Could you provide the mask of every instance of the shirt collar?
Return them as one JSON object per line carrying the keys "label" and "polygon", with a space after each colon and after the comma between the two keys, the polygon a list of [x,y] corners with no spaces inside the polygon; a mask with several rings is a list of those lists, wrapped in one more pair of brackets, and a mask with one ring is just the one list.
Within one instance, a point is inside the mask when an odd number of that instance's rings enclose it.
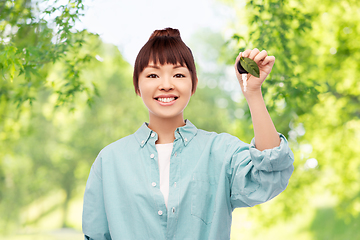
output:
{"label": "shirt collar", "polygon": [[[187,146],[187,145],[194,137],[197,133],[197,129],[195,125],[193,125],[187,118],[185,121],[185,125],[176,129],[174,134],[176,139],[181,139],[184,145]],[[157,133],[152,130],[148,127],[148,123],[144,122],[142,125],[134,134],[137,140],[141,147],[142,147],[147,143],[150,138],[155,138],[157,141]]]}

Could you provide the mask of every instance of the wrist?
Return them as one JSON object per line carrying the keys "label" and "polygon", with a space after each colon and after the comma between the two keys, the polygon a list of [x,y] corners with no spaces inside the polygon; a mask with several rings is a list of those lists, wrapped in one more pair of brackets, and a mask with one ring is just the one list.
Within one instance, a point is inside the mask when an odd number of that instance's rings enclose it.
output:
{"label": "wrist", "polygon": [[261,93],[261,88],[259,88],[255,90],[247,89],[247,91],[245,92],[243,92],[243,94],[245,98],[248,103],[248,104],[253,101],[256,100],[263,99],[262,92]]}

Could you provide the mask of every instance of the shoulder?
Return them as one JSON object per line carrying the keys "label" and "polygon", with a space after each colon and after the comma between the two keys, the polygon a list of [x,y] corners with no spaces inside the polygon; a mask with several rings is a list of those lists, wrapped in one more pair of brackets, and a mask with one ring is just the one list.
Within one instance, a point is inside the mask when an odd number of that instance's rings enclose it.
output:
{"label": "shoulder", "polygon": [[212,149],[234,150],[236,149],[246,147],[244,148],[248,149],[250,145],[240,140],[239,138],[228,133],[221,133],[211,132],[200,129],[198,129],[196,137],[198,141],[199,142],[205,144],[211,144]]}
{"label": "shoulder", "polygon": [[227,140],[237,142],[242,142],[239,138],[228,133],[222,132],[224,133],[218,133],[204,130],[200,129],[198,129],[197,132],[197,136],[200,138],[207,138],[213,140],[220,141]]}
{"label": "shoulder", "polygon": [[103,148],[100,152],[99,155],[104,156],[115,152],[127,150],[128,151],[138,145],[135,137],[134,134],[132,134],[125,137],[121,138],[116,141],[111,143]]}
{"label": "shoulder", "polygon": [[102,169],[104,164],[108,165],[112,165],[117,159],[121,159],[122,156],[129,156],[132,152],[137,151],[133,149],[140,145],[136,144],[137,140],[135,139],[134,134],[133,134],[122,138],[104,147],[99,153],[92,166],[96,174],[97,173],[100,177],[102,174]]}

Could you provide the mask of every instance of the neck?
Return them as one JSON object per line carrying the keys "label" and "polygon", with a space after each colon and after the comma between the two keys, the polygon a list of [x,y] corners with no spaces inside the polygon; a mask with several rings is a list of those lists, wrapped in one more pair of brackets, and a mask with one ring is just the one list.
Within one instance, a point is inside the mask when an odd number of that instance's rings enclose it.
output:
{"label": "neck", "polygon": [[160,118],[156,116],[154,116],[150,114],[148,127],[152,130],[156,132],[158,135],[158,139],[155,144],[160,144],[171,143],[175,140],[175,136],[174,133],[177,128],[185,125],[185,122],[183,118],[183,114],[180,115],[172,118]]}

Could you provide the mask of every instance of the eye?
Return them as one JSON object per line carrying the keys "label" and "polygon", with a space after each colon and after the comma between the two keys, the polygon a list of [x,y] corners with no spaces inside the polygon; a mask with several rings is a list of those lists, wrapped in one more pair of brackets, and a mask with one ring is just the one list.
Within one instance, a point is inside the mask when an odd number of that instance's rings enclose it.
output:
{"label": "eye", "polygon": [[156,78],[159,77],[155,74],[150,74],[146,77],[149,78]]}
{"label": "eye", "polygon": [[174,77],[177,78],[183,78],[186,77],[182,74],[175,74]]}

